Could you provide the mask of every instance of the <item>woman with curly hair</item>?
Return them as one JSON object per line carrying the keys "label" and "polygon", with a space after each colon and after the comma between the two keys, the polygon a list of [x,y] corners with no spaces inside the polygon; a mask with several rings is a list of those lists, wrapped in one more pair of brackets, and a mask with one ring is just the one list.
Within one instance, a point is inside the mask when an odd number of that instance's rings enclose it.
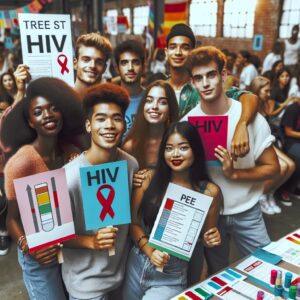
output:
{"label": "woman with curly hair", "polygon": [[23,272],[23,279],[31,299],[65,299],[59,267],[57,260],[57,255],[60,245],[51,246],[29,253],[27,241],[24,232],[16,199],[16,194],[13,183],[14,179],[19,178],[62,167],[75,154],[79,151],[64,141],[70,136],[80,134],[84,131],[84,119],[78,96],[74,90],[61,80],[53,78],[40,78],[29,84],[27,91],[27,97],[19,103],[15,107],[7,117],[2,130],[2,142],[11,149],[14,154],[5,165],[5,188],[8,201],[7,228],[13,239],[17,240],[19,262]]}

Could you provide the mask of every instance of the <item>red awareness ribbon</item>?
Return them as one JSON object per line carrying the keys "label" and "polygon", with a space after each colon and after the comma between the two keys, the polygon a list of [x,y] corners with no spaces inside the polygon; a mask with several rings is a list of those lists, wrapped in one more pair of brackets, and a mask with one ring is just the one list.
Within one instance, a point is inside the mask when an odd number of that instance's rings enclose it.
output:
{"label": "red awareness ribbon", "polygon": [[[115,192],[112,186],[107,184],[104,184],[98,189],[97,194],[97,198],[99,202],[102,206],[103,208],[99,216],[102,221],[104,220],[108,212],[108,214],[112,217],[110,218],[114,218],[114,212],[111,206],[113,202],[115,194]],[[101,191],[104,189],[108,189],[110,190],[107,198],[104,197]]]}
{"label": "red awareness ribbon", "polygon": [[61,74],[64,75],[64,72],[69,73],[69,70],[67,66],[68,60],[67,56],[63,54],[61,54],[57,57],[57,61],[58,63],[61,67]]}

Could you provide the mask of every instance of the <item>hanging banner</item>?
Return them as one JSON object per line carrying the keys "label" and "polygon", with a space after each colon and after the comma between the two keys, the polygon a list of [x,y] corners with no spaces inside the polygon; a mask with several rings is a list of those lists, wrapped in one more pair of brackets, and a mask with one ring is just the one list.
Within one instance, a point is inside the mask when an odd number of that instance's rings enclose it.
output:
{"label": "hanging banner", "polygon": [[23,63],[28,65],[30,68],[30,73],[33,79],[46,76],[55,77],[63,80],[73,87],[74,85],[73,54],[70,15],[54,14],[18,14],[20,28]]}

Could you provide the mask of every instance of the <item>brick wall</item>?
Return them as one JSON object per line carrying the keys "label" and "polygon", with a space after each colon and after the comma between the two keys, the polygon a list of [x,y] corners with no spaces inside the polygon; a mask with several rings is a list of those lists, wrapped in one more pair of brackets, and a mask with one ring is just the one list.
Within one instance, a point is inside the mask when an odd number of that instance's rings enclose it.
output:
{"label": "brick wall", "polygon": [[[229,38],[222,38],[222,29],[223,17],[222,13],[223,0],[219,1],[217,36],[217,38],[197,37],[202,43],[202,45],[213,45],[217,47],[222,49],[226,48],[236,53],[240,50],[245,49],[258,56],[262,59],[266,56],[265,55],[271,51],[274,41],[276,41],[278,34],[278,28],[280,21],[280,17],[281,5],[279,0],[257,0],[257,4],[256,8],[254,26],[254,34],[263,34],[263,47],[261,51],[253,51],[253,39]],[[244,1],[254,1],[252,0],[241,0]]]}

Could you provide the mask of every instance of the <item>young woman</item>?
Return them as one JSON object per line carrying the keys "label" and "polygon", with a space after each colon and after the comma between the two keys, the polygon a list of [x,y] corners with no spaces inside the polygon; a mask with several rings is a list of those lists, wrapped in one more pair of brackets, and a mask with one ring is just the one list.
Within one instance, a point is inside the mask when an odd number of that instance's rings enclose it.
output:
{"label": "young woman", "polygon": [[[295,163],[288,156],[278,149],[279,148],[274,147],[280,164],[280,174],[276,176],[271,180],[266,180],[264,187],[264,192],[261,198],[260,202],[263,213],[269,214],[280,213],[281,211],[280,207],[276,205],[274,197],[274,192],[294,173],[295,169]],[[259,112],[268,119],[270,110],[270,93],[271,85],[270,80],[262,76],[257,76],[252,82],[250,88],[251,91],[258,96],[259,102]],[[283,204],[289,206],[291,203],[289,196],[285,191],[281,191],[280,194]]]}
{"label": "young woman", "polygon": [[58,79],[50,78],[40,78],[30,84],[27,90],[27,97],[16,106],[7,117],[3,125],[2,136],[2,143],[11,148],[13,152],[18,151],[10,158],[5,167],[5,187],[8,204],[7,227],[12,237],[17,241],[19,262],[23,272],[23,277],[30,299],[65,299],[64,292],[57,260],[57,255],[60,245],[50,246],[34,252],[29,253],[27,243],[19,213],[13,181],[15,179],[59,168],[69,161],[74,154],[79,152],[70,145],[64,144],[65,139],[70,135],[80,134],[84,129],[84,120],[78,96],[69,85]]}
{"label": "young woman", "polygon": [[175,94],[171,86],[166,81],[158,80],[149,85],[145,91],[142,99],[137,111],[133,125],[125,139],[122,148],[135,157],[138,161],[140,169],[152,168],[156,165],[159,146],[165,129],[173,122],[177,120],[179,111]]}
{"label": "young woman", "polygon": [[[221,193],[218,187],[209,181],[204,154],[204,150],[198,133],[196,128],[187,122],[181,122],[179,123],[173,123],[166,131],[162,139],[159,151],[157,163],[154,176],[151,181],[148,179],[144,180],[142,186],[134,190],[132,206],[132,213],[131,236],[135,244],[130,252],[128,261],[123,294],[124,299],[144,299],[168,299],[185,288],[187,283],[187,275],[188,263],[149,246],[148,242],[148,238],[154,223],[169,182],[200,192],[213,197],[213,202],[210,208],[203,231],[203,239],[205,244],[209,247],[213,247],[220,244],[220,236],[216,226],[220,207],[221,197]],[[163,267],[163,272],[158,272],[155,267]]]}
{"label": "young woman", "polygon": [[0,90],[3,94],[4,92],[8,94],[12,97],[15,98],[15,97],[17,93],[17,88],[15,79],[13,74],[9,72],[6,72],[2,74],[0,78]]}
{"label": "young woman", "polygon": [[285,109],[290,102],[293,101],[293,97],[289,97],[289,95],[291,76],[290,72],[286,67],[282,67],[276,74],[275,76],[276,76],[272,84],[271,89],[271,96],[269,100],[269,104],[268,113],[269,116],[277,116],[281,114]]}

